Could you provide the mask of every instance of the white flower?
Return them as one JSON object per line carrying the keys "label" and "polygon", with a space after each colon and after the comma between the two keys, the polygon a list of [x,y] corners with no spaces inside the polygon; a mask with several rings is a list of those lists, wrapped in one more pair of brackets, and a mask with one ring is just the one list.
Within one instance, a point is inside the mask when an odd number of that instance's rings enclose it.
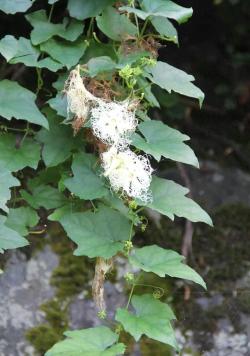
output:
{"label": "white flower", "polygon": [[75,69],[71,71],[69,76],[65,84],[65,90],[67,97],[67,107],[68,117],[72,113],[78,118],[86,118],[89,110],[89,102],[97,99],[92,95],[85,87],[81,76],[80,75],[79,69]]}
{"label": "white flower", "polygon": [[106,102],[99,100],[97,105],[91,109],[91,119],[93,131],[96,136],[104,142],[111,145],[115,145],[121,147],[126,146],[129,142],[129,135],[134,132],[137,125],[137,121],[135,117],[135,113],[134,110],[129,110],[129,102],[127,101],[121,103],[115,102]]}
{"label": "white flower", "polygon": [[116,191],[122,190],[122,192],[127,194],[129,197],[136,198],[146,202],[152,199],[149,190],[150,185],[152,177],[151,175],[153,170],[148,159],[141,155],[137,155],[129,149],[118,151],[116,147],[113,146],[107,151],[102,154],[102,165],[104,169],[104,174],[109,180],[112,188]]}

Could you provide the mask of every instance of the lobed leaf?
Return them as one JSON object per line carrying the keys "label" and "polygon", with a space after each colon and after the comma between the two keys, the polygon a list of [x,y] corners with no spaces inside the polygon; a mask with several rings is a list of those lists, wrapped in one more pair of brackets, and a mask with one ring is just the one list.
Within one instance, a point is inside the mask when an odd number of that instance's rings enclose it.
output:
{"label": "lobed leaf", "polygon": [[129,19],[126,15],[121,15],[117,10],[112,7],[106,7],[102,14],[96,18],[98,28],[107,36],[115,41],[120,41],[128,39],[130,36],[134,37],[137,32],[137,28]]}
{"label": "lobed leaf", "polygon": [[30,189],[31,193],[31,194],[24,190],[20,191],[21,196],[29,205],[35,209],[42,207],[46,209],[52,209],[60,207],[66,204],[67,200],[65,196],[56,189],[55,188],[48,185],[42,184],[40,185]]}
{"label": "lobed leaf", "polygon": [[71,42],[63,40],[59,40],[52,38],[45,42],[40,45],[41,50],[49,54],[51,57],[65,66],[69,69],[73,66],[77,64],[84,53],[88,45],[86,41],[81,37],[77,41]]}
{"label": "lobed leaf", "polygon": [[168,180],[154,176],[151,185],[152,197],[152,201],[148,203],[139,202],[140,205],[144,205],[152,209],[157,211],[162,214],[167,216],[174,221],[174,215],[179,217],[183,217],[191,221],[196,222],[203,222],[208,224],[212,226],[212,221],[208,214],[196,203],[191,199],[185,196],[188,192],[188,189],[170,180]]}
{"label": "lobed leaf", "polygon": [[124,354],[125,349],[125,345],[121,343],[117,343],[118,341],[119,335],[111,331],[108,327],[104,326],[98,326],[98,327],[80,330],[70,331],[65,332],[64,334],[67,338],[65,340],[61,341],[54,345],[51,349],[46,352],[45,356],[111,356],[115,356]]}
{"label": "lobed leaf", "polygon": [[190,280],[201,285],[206,289],[206,285],[204,281],[199,274],[190,267],[183,263],[184,257],[180,255],[176,252],[172,250],[167,250],[160,247],[156,245],[146,246],[142,248],[135,250],[133,255],[130,255],[129,260],[131,264],[147,272],[152,272],[156,274],[161,277],[163,277],[166,275],[173,277],[181,278],[185,279]]}
{"label": "lobed leaf", "polygon": [[157,85],[166,90],[170,93],[173,91],[186,96],[198,99],[201,107],[204,99],[204,93],[197,87],[191,82],[194,81],[194,77],[188,74],[183,71],[172,66],[164,62],[158,61],[155,66],[146,67],[146,71],[150,80]]}
{"label": "lobed leaf", "polygon": [[33,44],[36,45],[46,41],[55,36],[58,36],[71,41],[75,41],[80,35],[83,32],[84,24],[78,21],[74,20],[71,21],[68,27],[66,27],[67,23],[67,19],[62,23],[56,24],[49,22],[45,10],[39,10],[29,14],[25,16],[25,17],[33,27],[30,37]]}
{"label": "lobed leaf", "polygon": [[36,170],[40,157],[40,145],[33,140],[34,139],[27,138],[21,143],[16,140],[16,136],[12,134],[7,133],[3,134],[0,134],[0,168],[10,171],[17,171],[22,169],[28,166]]}
{"label": "lobed leaf", "polygon": [[21,37],[18,39],[10,35],[6,35],[5,37],[0,40],[0,52],[10,64],[22,63],[29,67],[46,68],[49,70],[54,72],[62,68],[62,64],[61,64],[49,57],[42,59],[38,61],[38,57],[39,57],[41,53],[38,48],[36,48],[31,44],[30,40],[23,37]]}
{"label": "lobed leaf", "polygon": [[178,346],[175,337],[173,329],[170,322],[171,320],[176,319],[171,309],[167,304],[163,303],[149,294],[145,294],[140,296],[133,296],[131,300],[133,306],[135,310],[135,313],[132,313],[125,309],[118,308],[116,314],[116,320],[119,321],[123,325],[124,329],[134,337],[137,342],[141,337],[144,334],[150,338],[162,342],[171,346],[178,349]]}
{"label": "lobed leaf", "polygon": [[5,79],[5,80],[0,81],[0,115],[9,120],[12,118],[29,121],[29,122],[48,128],[48,124],[46,119],[39,110],[36,105],[35,102],[36,97],[34,93],[25,88],[21,86],[16,82]]}
{"label": "lobed leaf", "polygon": [[72,165],[73,177],[69,178],[64,181],[64,185],[70,190],[70,192],[82,199],[89,200],[100,198],[107,195],[108,191],[104,184],[104,181],[101,179],[96,170],[97,161],[94,155],[90,154],[83,153],[79,153],[74,156]]}
{"label": "lobed leaf", "polygon": [[77,256],[85,255],[91,258],[96,257],[102,257],[106,259],[110,258],[123,249],[123,241],[127,240],[129,236],[131,223],[122,215],[119,212],[105,206],[101,206],[96,213],[88,211],[83,213],[75,213],[63,214],[59,220],[70,239],[74,241],[78,246],[74,253]]}
{"label": "lobed leaf", "polygon": [[138,127],[144,138],[137,134],[133,134],[132,144],[136,147],[142,150],[146,153],[152,155],[159,162],[162,156],[169,159],[199,167],[199,163],[192,149],[187,145],[183,142],[190,139],[188,136],[181,133],[178,130],[171,128],[160,121],[151,120],[140,123]]}
{"label": "lobed leaf", "polygon": [[1,215],[0,216],[0,253],[7,249],[13,249],[21,247],[23,247],[29,244],[29,242],[15,231],[11,229],[5,225],[6,219],[7,218]]}
{"label": "lobed leaf", "polygon": [[180,23],[186,22],[192,15],[193,11],[192,8],[183,7],[177,4],[170,0],[143,0],[142,2],[141,9],[137,9],[129,6],[123,6],[119,9],[127,12],[136,14],[140,19],[144,20],[149,17],[160,17],[173,19]]}
{"label": "lobed leaf", "polygon": [[1,0],[0,3],[0,10],[6,13],[7,14],[14,14],[18,12],[24,12],[30,8],[32,6],[33,0]]}
{"label": "lobed leaf", "polygon": [[69,0],[68,3],[68,9],[71,17],[73,17],[80,20],[84,20],[91,17],[94,17],[100,14],[107,6],[111,5],[116,1],[114,0],[86,0],[82,1],[76,0]]}
{"label": "lobed leaf", "polygon": [[78,147],[79,139],[72,137],[72,130],[69,126],[63,125],[56,115],[52,115],[48,115],[49,126],[49,130],[41,129],[36,136],[36,139],[43,144],[42,155],[43,160],[47,167],[52,167],[57,165],[63,162],[67,159],[72,155],[72,151]]}
{"label": "lobed leaf", "polygon": [[17,232],[21,235],[24,236],[28,235],[29,231],[29,228],[33,227],[37,224],[39,220],[39,216],[37,215],[36,211],[32,209],[29,207],[21,207],[14,209],[10,209],[6,220],[5,225],[11,229]]}
{"label": "lobed leaf", "polygon": [[11,195],[10,188],[14,186],[19,186],[20,184],[20,182],[14,177],[13,176],[10,171],[5,169],[6,168],[1,168],[0,177],[0,209],[1,209],[6,212],[8,212],[8,208],[6,205],[7,201],[11,198]]}

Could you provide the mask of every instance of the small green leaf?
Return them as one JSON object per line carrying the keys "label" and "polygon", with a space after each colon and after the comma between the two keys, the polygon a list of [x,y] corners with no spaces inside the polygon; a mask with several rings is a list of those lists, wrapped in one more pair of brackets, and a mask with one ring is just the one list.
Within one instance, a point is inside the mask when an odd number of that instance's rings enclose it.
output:
{"label": "small green leaf", "polygon": [[146,294],[141,296],[133,296],[131,301],[133,306],[135,310],[135,315],[125,309],[118,309],[116,313],[116,320],[122,323],[124,329],[134,337],[137,342],[141,337],[144,334],[150,338],[162,342],[171,346],[177,349],[179,348],[175,339],[174,332],[170,322],[171,320],[176,319],[170,307],[166,304],[156,299],[150,294]]}
{"label": "small green leaf", "polygon": [[143,58],[141,57],[151,57],[151,53],[149,51],[145,51],[139,50],[138,51],[130,53],[122,53],[122,52],[119,54],[117,68],[121,69],[125,67],[126,65],[130,65],[130,66],[138,61],[139,61]]}
{"label": "small green leaf", "polygon": [[47,209],[52,209],[60,207],[66,204],[67,200],[65,196],[56,189],[48,185],[44,185],[40,184],[42,185],[37,186],[32,189],[30,189],[32,194],[30,194],[26,191],[21,189],[20,193],[22,197],[29,205],[35,209],[37,209],[41,207],[43,207]]}
{"label": "small green leaf", "polygon": [[31,32],[31,42],[35,45],[37,45],[48,40],[54,36],[58,36],[71,41],[75,41],[80,35],[83,31],[83,27],[84,27],[83,23],[77,22],[79,21],[73,20],[66,29],[66,22],[60,24],[56,24],[49,22],[45,10],[40,10],[29,14],[25,16],[28,21],[32,25],[33,29]]}
{"label": "small green leaf", "polygon": [[202,105],[204,98],[204,93],[197,87],[191,82],[194,81],[194,77],[188,74],[183,71],[172,66],[164,62],[158,61],[155,66],[148,66],[146,70],[149,74],[149,77],[152,82],[158,85],[162,88],[166,90],[170,93],[173,91],[186,96],[196,98],[199,100],[200,106]]}
{"label": "small green leaf", "polygon": [[84,53],[87,47],[87,43],[81,36],[77,41],[71,42],[63,40],[59,40],[52,38],[46,42],[42,43],[40,46],[41,50],[49,54],[53,58],[64,65],[69,69],[73,66],[77,64]]}
{"label": "small green leaf", "polygon": [[167,18],[161,17],[153,17],[151,20],[151,22],[154,27],[159,34],[165,37],[170,41],[174,42],[174,43],[178,44],[178,35],[177,31],[173,25]]}
{"label": "small green leaf", "polygon": [[94,77],[100,73],[107,72],[114,70],[116,67],[116,63],[109,57],[105,56],[102,56],[98,57],[90,59],[88,63],[87,63],[89,71],[89,75],[92,77]]}
{"label": "small green leaf", "polygon": [[68,9],[71,17],[73,17],[80,20],[84,20],[91,17],[94,17],[100,14],[104,8],[105,9],[108,6],[113,4],[116,0],[101,0],[103,1],[97,0],[86,0],[82,1],[76,0],[69,0],[68,3]]}
{"label": "small green leaf", "polygon": [[2,168],[1,170],[0,177],[0,209],[1,209],[6,212],[8,211],[8,207],[6,205],[7,201],[10,199],[11,195],[10,188],[14,186],[19,186],[20,184],[20,182],[14,177],[13,176],[10,171],[7,170]]}
{"label": "small green leaf", "polygon": [[156,107],[160,108],[160,105],[158,101],[154,95],[151,90],[151,84],[145,79],[147,78],[142,77],[138,77],[137,79],[137,83],[139,87],[144,95],[145,99],[149,102],[152,107]]}
{"label": "small green leaf", "polygon": [[52,98],[47,102],[52,109],[56,111],[58,115],[63,117],[67,117],[67,100],[66,96],[59,92],[54,98]]}
{"label": "small green leaf", "polygon": [[62,64],[55,61],[49,57],[42,59],[38,61],[38,57],[40,56],[41,52],[31,44],[30,40],[22,37],[18,39],[10,35],[6,35],[5,37],[0,40],[0,53],[5,57],[6,61],[12,64],[21,63],[25,64],[26,66],[31,67],[46,68],[54,72],[62,68]]}
{"label": "small green leaf", "polygon": [[79,139],[73,138],[73,133],[71,127],[62,124],[56,115],[50,114],[46,116],[48,116],[49,126],[49,130],[41,129],[36,136],[36,138],[39,142],[43,143],[42,156],[43,160],[47,167],[55,166],[64,161],[70,157],[74,148],[78,146]]}
{"label": "small green leaf", "polygon": [[171,250],[167,250],[160,247],[156,245],[146,246],[142,248],[135,250],[133,255],[130,255],[129,260],[131,264],[147,272],[152,272],[156,274],[161,277],[163,277],[166,275],[173,277],[181,278],[185,279],[190,280],[201,285],[206,289],[206,285],[204,281],[200,276],[200,275],[187,265],[183,263],[184,257],[180,255],[176,252]]}
{"label": "small green leaf", "polygon": [[25,88],[21,86],[16,82],[5,79],[5,80],[0,81],[0,115],[9,120],[12,118],[29,121],[30,122],[48,128],[48,124],[46,119],[41,113],[37,107],[35,103],[36,97],[34,93]]}
{"label": "small green leaf", "polygon": [[177,130],[173,129],[159,121],[152,120],[141,123],[138,128],[145,138],[143,138],[137,134],[134,134],[132,144],[136,147],[142,150],[146,153],[151,154],[159,162],[162,156],[180,162],[192,165],[199,168],[199,164],[196,156],[191,148],[183,142],[190,139],[188,136],[181,133]]}
{"label": "small green leaf", "polygon": [[97,162],[95,156],[91,154],[79,153],[74,156],[72,167],[73,174],[74,176],[65,180],[64,185],[74,194],[82,199],[88,200],[87,199],[91,200],[105,196],[108,192],[107,188],[104,185],[104,181],[100,177],[96,169]]}
{"label": "small green leaf", "polygon": [[6,226],[5,225],[6,218],[4,216],[0,215],[0,253],[7,249],[13,249],[25,246],[29,244],[29,242],[15,231],[11,229]]}
{"label": "small green leaf", "polygon": [[104,206],[101,206],[96,213],[91,212],[64,214],[59,220],[70,239],[77,243],[78,247],[75,251],[74,254],[78,256],[85,255],[91,258],[96,257],[102,257],[106,259],[110,258],[123,249],[123,241],[127,240],[129,236],[130,228],[131,223],[122,215],[118,212]]}
{"label": "small green leaf", "polygon": [[6,13],[7,14],[14,14],[18,12],[24,12],[30,8],[32,6],[33,0],[1,0],[0,3],[0,10]]}
{"label": "small green leaf", "polygon": [[39,219],[38,215],[37,215],[36,211],[28,207],[19,207],[21,208],[11,209],[9,210],[9,214],[6,220],[5,225],[11,229],[14,230],[23,236],[27,236],[29,232],[29,228],[33,227],[38,223]]}
{"label": "small green leaf", "polygon": [[112,39],[116,41],[121,41],[127,39],[131,36],[134,37],[137,32],[137,28],[129,19],[126,15],[120,15],[118,11],[112,7],[108,7],[103,11],[102,15],[97,17],[96,19],[98,27],[105,35]]}
{"label": "small green leaf", "polygon": [[63,341],[61,341],[54,345],[50,350],[46,352],[45,356],[115,356],[119,355],[124,354],[125,349],[125,345],[121,343],[117,343],[118,341],[119,335],[111,331],[108,327],[104,326],[100,326],[98,327],[80,330],[70,331],[65,332],[64,334],[67,338]]}
{"label": "small green leaf", "polygon": [[9,171],[17,171],[22,169],[28,166],[32,168],[36,169],[40,158],[40,145],[36,143],[33,139],[27,138],[21,143],[17,144],[15,135],[11,134],[0,134],[0,167]]}
{"label": "small green leaf", "polygon": [[[203,222],[208,224],[212,226],[212,221],[208,214],[196,203],[191,199],[185,196],[189,191],[188,189],[170,180],[163,179],[158,177],[154,176],[151,184],[152,196],[152,202],[146,204],[147,207],[157,211],[173,220],[175,215],[179,217],[183,217],[191,221],[196,222]],[[138,203],[142,205],[146,205],[142,202]]]}

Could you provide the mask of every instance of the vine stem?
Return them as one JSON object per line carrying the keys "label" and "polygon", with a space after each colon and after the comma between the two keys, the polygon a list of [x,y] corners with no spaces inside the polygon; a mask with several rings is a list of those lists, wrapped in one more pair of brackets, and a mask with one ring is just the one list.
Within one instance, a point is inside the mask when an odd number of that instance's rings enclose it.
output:
{"label": "vine stem", "polygon": [[49,15],[48,18],[48,22],[51,22],[51,20],[54,8],[55,3],[53,3],[50,9]]}
{"label": "vine stem", "polygon": [[134,290],[136,285],[134,282],[130,291],[129,297],[127,303],[126,308],[127,310],[130,304],[131,300],[131,299],[133,295]]}
{"label": "vine stem", "polygon": [[[140,32],[138,18],[136,14],[134,12],[134,16],[137,29],[138,36],[140,36]],[[131,5],[132,5],[133,8],[135,8],[135,1],[133,1]]]}
{"label": "vine stem", "polygon": [[20,147],[23,143],[29,132],[29,122],[27,122],[27,126],[26,131],[24,135],[21,140],[20,145]]}
{"label": "vine stem", "polygon": [[91,34],[91,31],[93,27],[94,23],[94,18],[91,18],[89,25],[89,27],[87,33],[87,37],[89,38]]}
{"label": "vine stem", "polygon": [[146,29],[149,19],[148,17],[145,21],[141,31],[140,36],[142,37]]}

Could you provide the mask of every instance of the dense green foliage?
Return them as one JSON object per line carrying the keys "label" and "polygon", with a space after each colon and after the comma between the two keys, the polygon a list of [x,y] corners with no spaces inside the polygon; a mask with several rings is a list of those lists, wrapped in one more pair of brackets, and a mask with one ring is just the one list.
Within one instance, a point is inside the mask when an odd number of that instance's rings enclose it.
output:
{"label": "dense green foliage", "polygon": [[[30,38],[6,36],[0,40],[0,52],[10,66],[18,64],[24,65],[27,77],[34,73],[30,67],[36,68],[37,82],[36,93],[13,80],[5,79],[0,82],[0,114],[3,118],[1,127],[0,156],[0,207],[2,211],[0,233],[0,250],[11,249],[28,245],[28,233],[34,229],[41,216],[60,223],[71,240],[77,245],[74,254],[97,259],[97,266],[104,275],[112,263],[111,259],[119,253],[128,258],[129,263],[145,272],[152,272],[161,277],[168,276],[187,279],[206,287],[205,282],[195,271],[183,263],[183,257],[171,250],[165,250],[155,245],[134,249],[132,239],[136,229],[145,230],[143,208],[150,208],[172,219],[176,216],[212,225],[210,217],[200,206],[187,196],[188,189],[172,181],[160,178],[154,173],[150,187],[150,199],[127,193],[131,189],[115,189],[109,174],[116,170],[121,162],[105,171],[103,164],[104,156],[112,145],[99,137],[90,118],[91,112],[86,101],[86,116],[76,114],[79,105],[85,104],[85,87],[90,98],[103,107],[119,103],[133,107],[127,110],[127,115],[135,115],[139,123],[131,138],[129,157],[141,157],[136,154],[143,152],[158,162],[163,158],[198,166],[198,161],[192,149],[185,143],[189,137],[159,121],[151,120],[147,114],[151,107],[160,107],[152,89],[156,85],[170,93],[175,92],[198,100],[201,106],[204,98],[203,92],[193,84],[194,77],[164,62],[157,61],[157,51],[163,41],[179,42],[173,20],[180,24],[188,20],[192,14],[192,9],[183,7],[169,0],[124,1],[117,3],[111,0],[69,0],[63,16],[55,24],[53,14],[57,1],[50,0],[46,9],[31,10],[32,2],[28,0],[21,3],[13,0],[1,2],[0,9],[10,16],[16,12],[29,12],[24,15],[32,27]],[[117,322],[115,331],[102,327],[64,333],[67,338],[50,349],[46,355],[116,355],[125,353],[125,345],[119,342],[119,334],[124,329],[138,341],[142,335],[178,348],[171,322],[175,317],[170,307],[158,299],[158,293],[136,296],[136,286],[141,276],[130,273],[124,276],[132,288],[127,305],[118,309],[115,318]],[[79,75],[82,99],[75,110],[70,109],[73,100],[77,99],[77,91],[70,99],[69,86],[74,75]],[[100,318],[107,318],[101,295],[94,290],[95,298],[98,302]],[[54,83],[46,82],[47,71],[54,72]],[[129,311],[130,301],[135,311]],[[110,117],[110,121],[123,119]]]}

